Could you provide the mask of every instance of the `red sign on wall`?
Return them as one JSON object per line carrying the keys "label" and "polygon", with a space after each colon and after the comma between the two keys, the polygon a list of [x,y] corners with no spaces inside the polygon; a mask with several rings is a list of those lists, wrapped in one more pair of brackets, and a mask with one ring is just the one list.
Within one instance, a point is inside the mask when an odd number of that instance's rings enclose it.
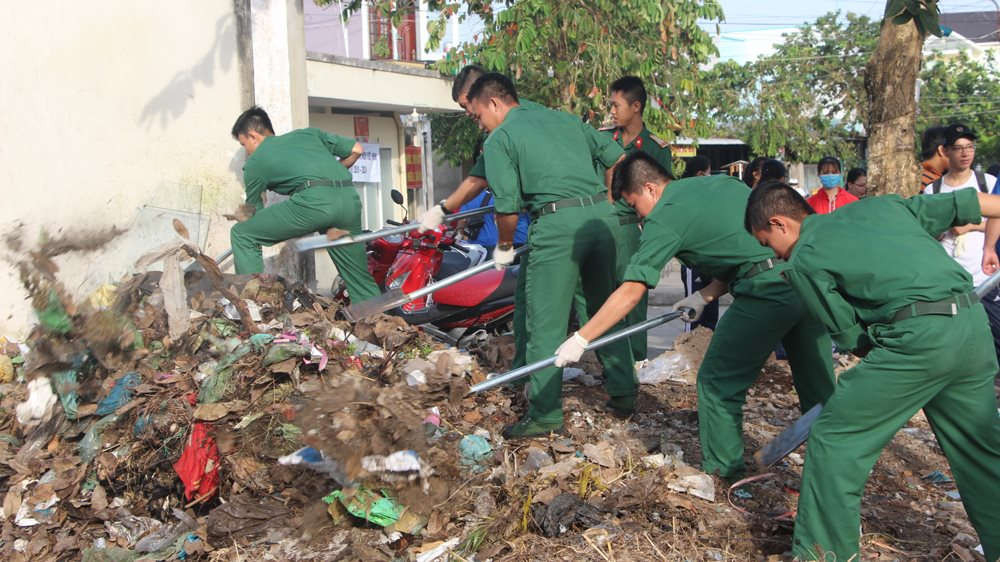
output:
{"label": "red sign on wall", "polygon": [[364,116],[354,116],[354,136],[367,139],[369,135],[369,126],[368,117]]}
{"label": "red sign on wall", "polygon": [[417,146],[406,146],[405,151],[406,185],[408,189],[418,189],[422,187],[422,154],[421,147]]}

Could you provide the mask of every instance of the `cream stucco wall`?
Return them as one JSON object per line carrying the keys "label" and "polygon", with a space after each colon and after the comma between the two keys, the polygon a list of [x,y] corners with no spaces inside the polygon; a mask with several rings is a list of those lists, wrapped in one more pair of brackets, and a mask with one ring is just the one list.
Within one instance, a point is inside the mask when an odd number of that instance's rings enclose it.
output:
{"label": "cream stucco wall", "polygon": [[[111,0],[98,3],[19,2],[9,5],[0,24],[0,64],[5,72],[0,88],[0,128],[7,140],[0,144],[0,181],[4,188],[0,225],[5,233],[22,222],[26,241],[33,244],[43,229],[51,232],[116,225],[131,230],[103,251],[89,255],[60,257],[61,277],[69,288],[83,295],[105,281],[120,279],[141,252],[173,237],[169,219],[181,216],[212,255],[228,248],[228,222],[220,216],[243,201],[238,175],[244,155],[229,135],[229,128],[245,103],[233,0],[188,0],[170,3]],[[0,278],[0,335],[21,335],[34,319],[12,268],[5,268]]]}
{"label": "cream stucco wall", "polygon": [[[392,160],[388,162],[382,161],[380,166],[387,166],[391,169],[392,186],[400,189],[406,195],[405,184],[401,157],[402,149],[400,142],[400,129],[395,117],[367,115],[369,126],[368,142],[378,144],[383,148],[389,148],[392,152]],[[311,112],[309,125],[337,134],[354,138],[354,114],[330,113],[325,109],[323,113]],[[326,251],[321,249],[315,253],[315,267],[317,287],[321,292],[329,289],[337,273]],[[402,219],[402,210],[391,205],[392,215],[384,217],[398,220]],[[368,225],[375,230],[383,225]]]}

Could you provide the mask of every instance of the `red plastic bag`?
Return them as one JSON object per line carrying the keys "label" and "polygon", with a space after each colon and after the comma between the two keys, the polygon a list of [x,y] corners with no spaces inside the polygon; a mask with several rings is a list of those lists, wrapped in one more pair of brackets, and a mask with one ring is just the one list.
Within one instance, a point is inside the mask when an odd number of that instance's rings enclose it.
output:
{"label": "red plastic bag", "polygon": [[218,448],[214,440],[208,433],[208,424],[202,423],[195,423],[189,436],[187,445],[180,458],[173,466],[185,486],[185,497],[188,501],[193,498],[206,499],[216,493],[219,483],[219,471],[220,457]]}

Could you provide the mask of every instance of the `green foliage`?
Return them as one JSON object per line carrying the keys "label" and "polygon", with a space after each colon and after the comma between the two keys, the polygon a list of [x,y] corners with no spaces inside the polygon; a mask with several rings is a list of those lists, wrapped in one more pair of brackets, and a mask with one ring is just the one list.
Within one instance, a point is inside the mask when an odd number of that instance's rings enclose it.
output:
{"label": "green foliage", "polygon": [[[710,132],[708,122],[694,117],[704,114],[710,86],[697,78],[699,66],[718,53],[709,34],[698,25],[698,21],[721,21],[723,14],[718,0],[591,0],[579,3],[555,2],[548,0],[506,0],[497,3],[471,0],[461,2],[429,0],[426,7],[443,15],[428,24],[429,44],[436,47],[444,33],[447,17],[457,14],[460,20],[473,14],[484,21],[484,32],[471,44],[460,45],[437,64],[443,74],[453,74],[471,61],[513,77],[521,95],[536,102],[571,112],[597,125],[605,120],[608,84],[624,75],[635,74],[645,81],[650,97],[644,118],[649,128],[668,141],[679,135],[698,137]],[[470,157],[479,136],[466,118],[451,123],[441,116],[432,123],[435,145],[452,162]],[[374,8],[392,16],[413,8],[413,1],[374,0]],[[361,0],[345,3],[345,16],[361,7]],[[318,0],[322,6],[333,0]]]}
{"label": "green foliage", "polygon": [[892,23],[898,25],[903,25],[913,20],[922,36],[930,34],[940,37],[941,33],[939,22],[939,9],[937,0],[889,0],[886,5],[885,19],[891,19]]}
{"label": "green foliage", "polygon": [[476,151],[482,138],[482,134],[472,119],[468,118],[464,113],[437,113],[431,115],[431,122],[432,140],[435,156],[456,166],[460,166],[464,162],[474,160],[476,156]]}
{"label": "green foliage", "polygon": [[879,24],[866,17],[849,13],[844,17],[835,12],[822,16],[796,33],[788,35],[772,54],[742,65],[731,61],[719,64],[704,74],[704,81],[711,92],[710,102],[712,120],[718,123],[715,134],[740,138],[749,145],[753,154],[780,155],[788,161],[814,162],[826,155],[838,156],[848,167],[860,161],[853,140],[862,137],[867,115],[867,103],[864,82],[864,67],[878,40]]}
{"label": "green foliage", "polygon": [[921,86],[917,125],[918,132],[930,126],[960,122],[972,128],[978,135],[976,155],[976,161],[986,167],[993,163],[1000,162],[1000,75],[995,71],[996,63],[992,56],[981,62],[970,59],[965,53],[947,58],[935,57],[925,62],[925,68],[921,75]]}

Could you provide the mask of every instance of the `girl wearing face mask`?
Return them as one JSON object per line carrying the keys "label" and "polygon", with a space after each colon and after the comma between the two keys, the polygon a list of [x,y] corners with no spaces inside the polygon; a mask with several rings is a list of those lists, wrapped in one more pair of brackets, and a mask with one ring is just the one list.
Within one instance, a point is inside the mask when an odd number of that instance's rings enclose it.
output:
{"label": "girl wearing face mask", "polygon": [[811,207],[819,214],[824,214],[832,212],[838,208],[859,199],[842,188],[843,183],[840,162],[834,157],[824,157],[818,162],[817,169],[822,188],[807,200]]}

